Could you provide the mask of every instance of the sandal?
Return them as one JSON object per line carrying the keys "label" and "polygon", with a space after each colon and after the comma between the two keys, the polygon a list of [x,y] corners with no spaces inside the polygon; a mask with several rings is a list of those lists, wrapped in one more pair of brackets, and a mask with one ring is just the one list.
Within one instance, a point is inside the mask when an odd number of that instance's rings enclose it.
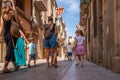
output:
{"label": "sandal", "polygon": [[18,66],[17,66],[14,71],[18,71],[20,67]]}
{"label": "sandal", "polygon": [[11,71],[7,69],[8,70],[4,70],[1,72],[6,73],[11,73],[13,71]]}
{"label": "sandal", "polygon": [[58,68],[58,66],[54,64],[51,64],[55,67],[53,68]]}
{"label": "sandal", "polygon": [[16,69],[13,71],[18,71],[19,69],[20,68]]}

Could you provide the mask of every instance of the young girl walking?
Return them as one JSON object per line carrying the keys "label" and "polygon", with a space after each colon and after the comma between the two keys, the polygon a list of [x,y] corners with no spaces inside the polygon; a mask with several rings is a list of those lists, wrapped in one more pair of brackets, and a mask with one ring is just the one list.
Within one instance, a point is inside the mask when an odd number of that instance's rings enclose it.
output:
{"label": "young girl walking", "polygon": [[80,63],[81,61],[81,67],[83,67],[83,63],[84,55],[86,54],[85,41],[85,37],[83,36],[83,32],[80,30],[78,30],[74,33],[76,33],[75,42],[75,51],[76,65],[74,66],[78,66]]}

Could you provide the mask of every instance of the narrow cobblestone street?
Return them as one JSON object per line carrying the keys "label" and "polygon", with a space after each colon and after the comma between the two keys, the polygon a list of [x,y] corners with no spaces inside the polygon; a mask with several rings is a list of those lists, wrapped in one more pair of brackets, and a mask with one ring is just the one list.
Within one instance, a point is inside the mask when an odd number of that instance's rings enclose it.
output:
{"label": "narrow cobblestone street", "polygon": [[[120,22],[120,0],[0,0],[0,80],[120,80]],[[81,64],[80,66],[79,61]],[[63,60],[66,59],[68,60]]]}
{"label": "narrow cobblestone street", "polygon": [[85,61],[85,66],[83,68],[79,66],[76,67],[75,65],[75,61],[66,61],[62,60],[64,61],[59,61],[58,63],[59,67],[55,69],[56,68],[50,67],[52,68],[47,68],[45,63],[38,64],[38,66],[33,68],[21,69],[19,71],[7,74],[0,74],[0,80],[120,80],[120,74],[115,73],[111,72],[113,71],[107,70],[104,68],[98,66],[89,62]]}

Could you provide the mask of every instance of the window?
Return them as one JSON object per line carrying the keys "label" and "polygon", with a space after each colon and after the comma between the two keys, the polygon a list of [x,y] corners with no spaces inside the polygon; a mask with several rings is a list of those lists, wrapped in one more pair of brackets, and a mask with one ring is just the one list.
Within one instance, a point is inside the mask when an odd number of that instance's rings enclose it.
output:
{"label": "window", "polygon": [[15,2],[17,7],[18,7],[22,10],[24,11],[24,4],[25,0],[16,0]]}

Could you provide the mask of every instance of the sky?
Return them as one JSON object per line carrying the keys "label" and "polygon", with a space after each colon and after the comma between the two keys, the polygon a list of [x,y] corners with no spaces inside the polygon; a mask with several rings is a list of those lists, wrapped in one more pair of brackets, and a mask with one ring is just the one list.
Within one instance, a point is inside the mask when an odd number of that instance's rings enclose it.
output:
{"label": "sky", "polygon": [[80,6],[80,0],[56,0],[58,5],[58,7],[64,7],[64,11],[62,15],[64,21],[66,25],[67,35],[67,37],[70,36],[76,37],[75,36],[76,25],[79,23],[80,15],[80,9],[79,4]]}

